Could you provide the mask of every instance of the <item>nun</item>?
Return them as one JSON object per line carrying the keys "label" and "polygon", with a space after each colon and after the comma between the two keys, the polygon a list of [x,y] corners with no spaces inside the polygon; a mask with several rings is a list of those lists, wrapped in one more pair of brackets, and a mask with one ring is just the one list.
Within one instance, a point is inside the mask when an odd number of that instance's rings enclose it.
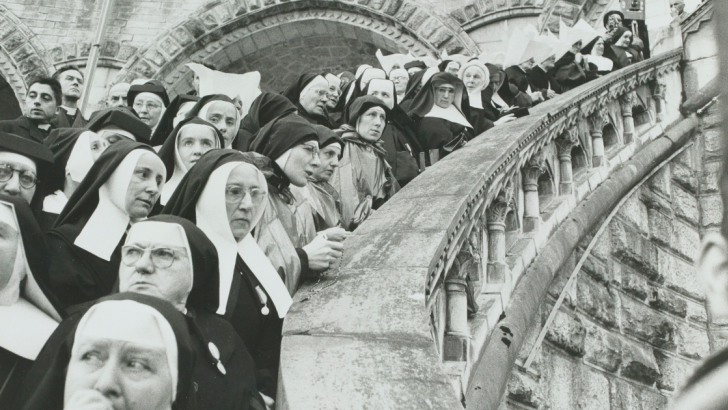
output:
{"label": "nun", "polygon": [[[289,291],[293,295],[300,284],[301,278],[307,276],[311,273],[326,270],[341,254],[343,247],[339,242],[340,238],[329,238],[325,235],[319,235],[310,230],[300,231],[296,213],[300,204],[296,200],[291,191],[291,185],[302,187],[307,185],[309,177],[318,163],[318,133],[311,124],[296,116],[291,116],[276,119],[264,127],[253,142],[251,150],[271,159],[270,165],[272,172],[266,175],[268,186],[268,204],[256,232],[256,238],[259,244],[285,279]],[[306,226],[314,225],[308,222]]]}
{"label": "nun", "polygon": [[608,58],[607,46],[604,37],[601,36],[597,36],[580,51],[584,58],[587,82],[607,74],[613,70],[614,64],[612,60]]}
{"label": "nun", "polygon": [[170,104],[170,101],[167,93],[161,82],[154,80],[150,80],[143,84],[133,84],[130,88],[127,95],[127,103],[134,111],[143,123],[147,125],[152,131],[156,130],[163,113]]}
{"label": "nun", "polygon": [[53,130],[45,142],[53,154],[54,158],[54,163],[48,176],[42,185],[44,198],[42,210],[39,220],[42,230],[46,232],[51,229],[57,217],[65,206],[75,190],[88,173],[91,167],[100,154],[108,147],[108,143],[92,131],[84,129],[63,128]]}
{"label": "nun", "polygon": [[326,105],[328,111],[335,109],[337,105],[341,95],[341,79],[335,75],[331,73],[326,73],[325,78],[328,82],[329,86],[328,91],[328,101]]}
{"label": "nun", "polygon": [[[64,321],[51,336],[25,382],[25,410],[65,410],[86,408],[150,410],[168,409],[173,410],[192,410],[196,408],[193,375],[195,356],[192,339],[183,315],[167,302],[156,298],[138,294],[124,293],[101,298],[78,317],[72,317]],[[128,365],[133,365],[134,371],[129,371]]]}
{"label": "nun", "polygon": [[410,77],[417,73],[417,72],[425,70],[428,68],[425,62],[418,60],[414,60],[405,64],[404,67]]}
{"label": "nun", "polygon": [[213,149],[221,149],[225,142],[223,137],[219,130],[210,123],[197,117],[193,117],[185,120],[176,126],[157,154],[165,164],[167,180],[161,193],[159,204],[164,207],[189,169],[197,163],[203,154]]}
{"label": "nun", "polygon": [[117,280],[121,246],[129,225],[147,217],[152,210],[160,195],[166,176],[165,165],[149,145],[124,140],[118,142],[107,149],[92,166],[88,174],[79,185],[58,217],[55,225],[46,235],[49,247],[48,258],[54,267],[50,275],[50,282],[64,307],[91,301],[109,294]]}
{"label": "nun", "polygon": [[342,226],[340,195],[329,182],[337,169],[343,153],[344,141],[333,131],[321,126],[316,126],[319,139],[319,150],[318,155],[320,164],[314,168],[307,185],[303,187],[290,187],[298,201],[306,201],[313,216],[314,228],[318,232]]}
{"label": "nun", "polygon": [[438,157],[442,158],[464,145],[475,136],[473,127],[468,120],[470,104],[463,82],[454,75],[447,73],[436,73],[420,90],[409,106],[408,113],[416,125],[417,133],[427,153],[428,165],[436,162],[432,155],[433,150],[437,150]]}
{"label": "nun", "polygon": [[553,76],[553,70],[556,59],[555,52],[549,51],[548,45],[544,45],[544,53],[538,56],[537,63],[528,74],[528,80],[531,90],[535,92],[541,93],[541,98],[545,101],[550,99],[561,93],[558,83]]}
{"label": "nun", "polygon": [[252,154],[229,150],[215,150],[204,155],[199,162],[187,175],[177,191],[164,209],[163,213],[180,216],[196,224],[214,244],[219,258],[219,299],[215,312],[229,321],[245,344],[257,366],[257,379],[259,391],[269,397],[275,397],[282,325],[283,319],[291,305],[291,297],[287,285],[252,235],[268,206],[266,179],[262,172],[249,162],[258,160]]}
{"label": "nun", "polygon": [[150,145],[154,147],[161,146],[179,122],[186,118],[192,108],[200,98],[192,95],[180,94],[172,100],[165,110],[161,117],[158,125],[151,137]]}
{"label": "nun", "polygon": [[633,39],[633,33],[628,29],[624,27],[620,27],[615,30],[613,38],[615,42],[609,46],[609,53],[605,53],[607,57],[613,61],[615,70],[621,69],[637,62],[642,61],[642,57],[640,52],[634,48],[632,43]]}
{"label": "nun", "polygon": [[459,77],[463,82],[467,91],[470,108],[470,115],[467,120],[473,125],[474,134],[479,135],[494,126],[494,120],[489,120],[486,107],[490,108],[492,93],[486,93],[486,89],[490,84],[490,74],[488,68],[479,60],[473,59],[464,64],[460,70]]}
{"label": "nun", "polygon": [[340,195],[342,208],[342,227],[351,232],[357,227],[371,214],[372,210],[377,209],[399,190],[399,185],[386,159],[387,154],[380,139],[387,124],[387,119],[390,109],[382,100],[374,96],[367,95],[356,99],[348,109],[348,122],[337,131],[345,143],[341,161],[331,180],[331,184]]}
{"label": "nun", "polygon": [[223,148],[230,148],[234,142],[238,134],[239,126],[239,112],[235,103],[231,98],[223,94],[212,94],[203,97],[194,105],[187,115],[189,117],[198,117],[208,122],[218,129],[225,141]]}
{"label": "nun", "polygon": [[53,154],[48,148],[39,143],[14,134],[0,132],[0,194],[17,197],[30,204],[36,214],[41,210],[44,189],[39,188],[39,183],[50,177],[53,163]]}
{"label": "nun", "polygon": [[281,95],[267,92],[263,92],[253,101],[247,115],[243,119],[241,123],[240,129],[233,148],[243,152],[249,151],[250,145],[260,129],[274,119],[281,116],[295,114],[297,110],[296,106],[289,100],[285,97]]}
{"label": "nun", "polygon": [[393,69],[389,74],[389,79],[394,83],[397,97],[396,100],[398,104],[404,101],[405,96],[410,76],[404,68],[399,68],[397,69]]}
{"label": "nun", "polygon": [[492,65],[485,64],[491,72],[491,86],[495,90],[492,99],[495,104],[503,111],[507,112],[514,109],[521,108],[529,108],[534,105],[534,101],[530,95],[522,91],[510,81],[507,73],[498,67],[498,76],[493,72]]}
{"label": "nun", "polygon": [[0,409],[18,409],[22,382],[46,341],[55,330],[65,313],[50,291],[47,282],[48,269],[47,248],[41,231],[28,204],[21,199],[0,194],[0,330]]}
{"label": "nun", "polygon": [[384,102],[389,109],[386,125],[382,133],[381,140],[384,148],[387,153],[386,161],[392,168],[392,172],[402,188],[419,174],[419,168],[417,162],[420,154],[424,152],[415,132],[415,125],[403,109],[396,103],[396,89],[394,84],[391,80],[371,79],[365,90],[365,94],[377,97]]}
{"label": "nun", "polygon": [[440,72],[450,73],[457,76],[460,71],[461,67],[461,63],[454,60],[446,59],[438,64],[438,68]]}
{"label": "nun", "polygon": [[98,111],[97,115],[90,120],[86,127],[87,129],[96,133],[98,137],[110,145],[120,140],[125,138],[129,140],[150,144],[152,129],[133,112],[124,107],[113,107]]}
{"label": "nun", "polygon": [[[358,97],[366,95],[366,89],[370,81],[374,79],[387,79],[387,76],[384,70],[365,65],[359,67],[357,79],[350,86],[345,99],[343,107],[345,113],[348,108]],[[344,122],[346,122],[346,118],[344,118]]]}
{"label": "nun", "polygon": [[329,99],[328,95],[329,83],[323,75],[312,73],[307,73],[300,76],[297,81],[289,86],[282,94],[292,102],[296,107],[300,116],[313,124],[323,125],[333,129],[333,124],[329,116],[327,106]]}
{"label": "nun", "polygon": [[262,407],[263,401],[259,395],[256,379],[256,366],[243,341],[229,322],[217,314],[221,297],[227,299],[231,287],[220,288],[219,261],[216,247],[201,229],[187,219],[169,215],[159,215],[133,225],[130,229],[123,247],[119,276],[119,291],[139,293],[160,298],[172,304],[176,309],[184,314],[193,338],[193,345],[196,357],[193,379],[197,386],[196,392],[198,409],[247,409],[252,400]]}

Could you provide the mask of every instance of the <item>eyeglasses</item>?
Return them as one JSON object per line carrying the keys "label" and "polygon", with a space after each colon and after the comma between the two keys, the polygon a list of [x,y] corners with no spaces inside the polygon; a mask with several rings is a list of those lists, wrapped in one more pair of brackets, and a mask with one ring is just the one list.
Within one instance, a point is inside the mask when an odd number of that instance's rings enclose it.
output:
{"label": "eyeglasses", "polygon": [[400,82],[408,80],[410,78],[403,76],[393,76],[395,77],[391,77],[391,81],[396,82]]}
{"label": "eyeglasses", "polygon": [[19,177],[19,182],[20,186],[26,189],[29,189],[33,187],[39,182],[35,173],[31,171],[27,170],[17,169],[8,164],[0,164],[0,182],[7,182],[12,178],[14,173],[18,173]]}
{"label": "eyeglasses", "polygon": [[240,186],[232,185],[226,187],[225,192],[225,199],[226,203],[231,204],[238,204],[242,202],[246,195],[249,195],[252,203],[257,206],[261,203],[266,196],[266,192],[257,188],[247,189]]}
{"label": "eyeglasses", "polygon": [[143,248],[133,245],[124,245],[121,250],[121,261],[127,266],[131,266],[137,262],[145,254],[149,251],[151,261],[155,268],[164,269],[170,267],[176,259],[178,259],[182,256],[186,256],[186,250],[182,249],[176,250],[168,247],[150,248]]}
{"label": "eyeglasses", "polygon": [[315,158],[318,153],[318,147],[314,145],[303,144],[299,146],[308,153],[310,154],[312,160]]}
{"label": "eyeglasses", "polygon": [[133,108],[138,111],[140,109],[146,107],[147,110],[161,109],[162,107],[161,105],[155,102],[141,102],[135,101],[133,105]]}

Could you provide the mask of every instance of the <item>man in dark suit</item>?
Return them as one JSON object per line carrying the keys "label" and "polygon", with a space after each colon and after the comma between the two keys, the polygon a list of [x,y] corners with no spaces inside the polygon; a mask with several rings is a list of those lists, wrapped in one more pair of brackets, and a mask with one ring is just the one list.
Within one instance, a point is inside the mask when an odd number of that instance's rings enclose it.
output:
{"label": "man in dark suit", "polygon": [[0,121],[0,131],[13,134],[42,143],[49,133],[51,129],[55,128],[52,124],[52,120],[56,114],[62,93],[60,84],[55,80],[51,78],[40,77],[32,80],[29,85],[23,108],[23,115],[13,120]]}
{"label": "man in dark suit", "polygon": [[87,122],[80,110],[78,103],[83,92],[84,84],[84,77],[79,68],[75,66],[71,65],[60,69],[52,76],[61,84],[62,96],[62,101],[58,108],[58,115],[54,119],[53,123],[56,128],[84,128]]}

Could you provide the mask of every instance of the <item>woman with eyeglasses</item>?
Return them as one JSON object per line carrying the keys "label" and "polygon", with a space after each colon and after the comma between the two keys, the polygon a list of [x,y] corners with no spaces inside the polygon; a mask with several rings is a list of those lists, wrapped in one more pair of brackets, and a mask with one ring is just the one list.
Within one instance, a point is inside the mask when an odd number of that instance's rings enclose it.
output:
{"label": "woman with eyeglasses", "polygon": [[151,130],[150,136],[155,131],[166,108],[171,104],[167,93],[161,82],[154,80],[150,80],[143,84],[133,84],[130,88],[127,95],[127,103],[134,111],[138,116]]}
{"label": "woman with eyeglasses", "polygon": [[121,246],[129,225],[147,217],[159,198],[166,176],[165,165],[150,146],[141,143],[123,140],[109,147],[97,160],[72,195],[59,215],[55,225],[46,235],[50,250],[48,257],[51,262],[50,282],[65,307],[94,300],[109,294],[117,281]]}
{"label": "woman with eyeglasses", "polygon": [[332,129],[334,126],[329,114],[327,106],[329,99],[328,89],[330,84],[323,75],[314,73],[305,73],[298,78],[296,82],[290,85],[282,94],[292,102],[296,107],[298,111],[298,115],[305,119],[310,123],[322,125]]}
{"label": "woman with eyeglasses", "polygon": [[268,186],[268,205],[256,232],[256,240],[286,282],[289,292],[293,295],[300,284],[301,279],[312,272],[325,271],[341,254],[343,237],[338,232],[330,236],[300,229],[297,217],[299,203],[290,190],[291,185],[302,187],[306,186],[314,168],[319,165],[318,150],[318,135],[316,129],[306,120],[298,116],[284,116],[274,120],[261,129],[251,146],[251,150],[269,158],[271,170],[266,175]]}
{"label": "woman with eyeglasses", "polygon": [[50,176],[50,172],[54,161],[52,152],[48,148],[37,142],[12,134],[0,132],[0,194],[17,197],[28,203],[37,215],[42,206],[44,188],[38,186],[40,181]]}
{"label": "woman with eyeglasses", "polygon": [[268,397],[275,397],[282,321],[291,304],[289,291],[278,272],[253,237],[253,229],[256,236],[260,235],[258,225],[268,205],[268,184],[262,172],[253,163],[265,163],[267,159],[251,153],[243,153],[233,150],[223,149],[207,152],[184,178],[179,187],[165,207],[163,213],[182,217],[195,223],[207,236],[216,248],[219,259],[220,283],[219,301],[215,311],[230,322],[244,342],[256,364],[259,390]]}

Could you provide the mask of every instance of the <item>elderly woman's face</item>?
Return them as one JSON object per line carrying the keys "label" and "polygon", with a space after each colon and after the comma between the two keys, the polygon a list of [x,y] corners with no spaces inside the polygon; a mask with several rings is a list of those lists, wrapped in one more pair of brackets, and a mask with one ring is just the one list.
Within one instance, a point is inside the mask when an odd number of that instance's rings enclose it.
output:
{"label": "elderly woman's face", "polygon": [[234,237],[238,241],[242,240],[253,228],[252,224],[256,216],[259,212],[267,197],[267,187],[264,181],[260,181],[256,170],[248,166],[241,165],[232,170],[229,175],[225,190],[226,211],[230,227]]}
{"label": "elderly woman's face", "polygon": [[403,72],[397,72],[399,73],[391,74],[390,80],[394,83],[397,94],[405,94],[409,80],[409,76]]}
{"label": "elderly woman's face", "polygon": [[160,102],[158,97],[150,93],[141,93],[134,98],[133,109],[139,115],[140,120],[153,129],[156,127],[165,109],[164,105]]}
{"label": "elderly woman's face", "polygon": [[[10,279],[14,269],[14,264],[20,237],[19,236],[19,232],[13,227],[4,222],[0,222],[0,291],[4,290]],[[0,205],[4,207],[6,205]]]}
{"label": "elderly woman's face", "polygon": [[441,84],[434,88],[435,94],[435,103],[438,107],[445,108],[449,108],[453,104],[455,97],[455,87],[451,84]]}
{"label": "elderly woman's face", "polygon": [[469,67],[464,71],[462,79],[465,85],[469,92],[479,91],[484,87],[485,83],[485,77],[483,73],[479,68],[475,67]]}
{"label": "elderly woman's face", "polygon": [[359,117],[357,121],[357,131],[366,141],[374,142],[380,139],[386,124],[386,111],[381,107],[375,107],[370,108]]}
{"label": "elderly woman's face", "polygon": [[238,111],[234,104],[224,101],[216,101],[211,103],[207,112],[205,119],[216,127],[222,133],[225,143],[225,147],[229,147],[237,134],[238,128],[238,124],[237,120],[238,116]]}
{"label": "elderly woman's face", "polygon": [[457,62],[453,61],[449,63],[448,63],[446,67],[445,72],[450,73],[457,76],[459,72],[461,65]]}
{"label": "elderly woman's face", "polygon": [[632,41],[632,37],[633,35],[631,31],[625,31],[615,44],[617,46],[623,47],[627,47],[631,45]]}
{"label": "elderly woman's face", "polygon": [[35,162],[26,156],[10,152],[0,152],[0,172],[3,176],[4,181],[0,181],[0,193],[21,198],[30,204],[36,191],[37,185],[37,170]]}
{"label": "elderly woman's face", "polygon": [[[173,383],[166,352],[163,348],[152,347],[119,340],[96,337],[87,337],[76,346],[68,366],[64,391],[64,408],[82,409],[151,410],[170,409],[172,405]],[[157,337],[161,340],[158,328],[153,325],[141,326],[147,337]],[[149,334],[156,331],[157,335]]]}
{"label": "elderly woman's face", "polygon": [[308,113],[314,115],[323,115],[326,109],[326,105],[329,100],[328,86],[320,85],[314,85],[303,95],[301,95],[299,101],[303,109]]}

